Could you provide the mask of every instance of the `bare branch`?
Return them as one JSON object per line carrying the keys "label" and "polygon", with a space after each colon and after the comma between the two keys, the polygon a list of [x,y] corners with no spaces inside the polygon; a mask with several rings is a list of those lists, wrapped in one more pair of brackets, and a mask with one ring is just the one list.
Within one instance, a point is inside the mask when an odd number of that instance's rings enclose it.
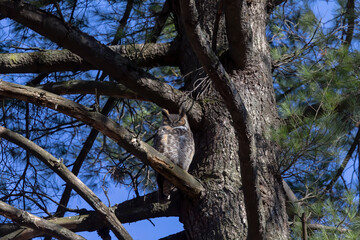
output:
{"label": "bare branch", "polygon": [[158,193],[156,190],[155,192],[148,194],[144,196],[132,199],[124,202],[118,205],[115,212],[119,219],[123,222],[133,222],[137,221],[151,218],[162,217],[179,216],[179,203],[180,205],[179,199],[180,195],[178,191],[171,194],[171,201],[164,203],[158,203]]}
{"label": "bare branch", "polygon": [[28,139],[19,134],[13,132],[1,126],[0,127],[0,136],[7,140],[12,142],[25,149],[31,153],[35,156],[61,177],[65,182],[70,184],[73,188],[89,205],[93,207],[108,224],[110,228],[119,239],[129,240],[132,239],[115,215],[111,209],[107,208],[105,204],[82,182],[58,159],[57,159],[49,153]]}
{"label": "bare branch", "polygon": [[36,88],[45,90],[59,95],[72,94],[92,94],[103,95],[112,97],[116,98],[135,99],[139,100],[146,101],[146,100],[134,92],[130,90],[121,84],[119,84],[112,82],[96,81],[74,80],[52,83],[43,84],[45,85],[36,86]]}
{"label": "bare branch", "polygon": [[144,142],[139,139],[123,127],[100,113],[74,102],[54,94],[34,88],[6,82],[0,80],[0,96],[19,99],[25,101],[38,105],[47,107],[75,118],[93,127],[112,139],[126,150],[134,155],[146,164],[148,164],[154,169],[161,174],[191,198],[199,198],[204,189],[200,182],[198,182],[195,178]]}
{"label": "bare branch", "polygon": [[14,223],[4,223],[0,224],[0,237],[2,237],[6,235],[19,229],[19,225]]}
{"label": "bare branch", "polygon": [[[59,239],[74,240],[82,240],[86,239],[82,237],[63,227],[59,225],[38,217],[27,212],[13,207],[1,201],[0,202],[0,214],[8,218],[9,218],[23,226],[26,226],[36,230],[42,233],[46,233]],[[0,126],[0,131],[2,131],[1,128]]]}
{"label": "bare branch", "polygon": [[[126,223],[138,221],[151,218],[160,217],[179,216],[179,195],[172,196],[172,201],[164,204],[158,203],[158,195],[157,191],[140,197],[128,200],[120,204],[115,207],[115,214],[122,223]],[[85,231],[94,231],[105,226],[99,215],[95,213],[91,213],[89,214],[69,217],[50,219],[49,221],[66,228],[74,232]],[[41,232],[26,228],[20,228],[9,224],[9,226],[5,225],[0,226],[0,233],[4,233],[0,237],[4,237],[4,234],[9,234],[6,236],[21,236],[22,239],[27,239],[37,237],[43,235]],[[5,230],[1,229],[5,228]]]}
{"label": "bare branch", "polygon": [[[72,173],[76,176],[80,173],[80,169],[88,154],[95,141],[96,137],[98,136],[98,132],[97,130],[93,128],[90,132],[90,133],[83,145],[83,146],[79,154],[73,164]],[[55,214],[54,215],[58,217],[63,217],[65,213],[65,209],[70,199],[72,188],[70,184],[66,184],[65,190],[64,191],[61,197],[60,202]],[[117,101],[113,98],[109,98],[106,103],[101,112],[104,116],[107,116],[112,109],[113,109],[116,104]]]}
{"label": "bare branch", "polygon": [[[286,181],[282,179],[283,188],[285,192],[286,196],[287,213],[290,218],[292,218],[296,215],[300,216],[301,213],[304,212],[300,203],[298,199],[292,190],[286,182]],[[295,207],[295,212],[294,210]]]}
{"label": "bare branch", "polygon": [[[288,214],[290,218],[293,218],[295,214],[300,217],[301,217],[303,228],[303,236],[307,235],[306,233],[306,229],[316,230],[337,231],[341,233],[344,233],[351,230],[348,229],[337,227],[326,226],[321,224],[313,224],[305,222],[303,221],[306,221],[303,208],[297,197],[296,197],[294,193],[288,185],[283,179],[282,181],[283,185],[286,195],[287,200]],[[298,208],[298,212],[289,212],[289,210],[293,207]]]}
{"label": "bare branch", "polygon": [[360,141],[360,127],[358,127],[358,131],[352,144],[348,152],[340,166],[335,175],[330,182],[325,188],[323,191],[325,193],[330,191],[336,182],[343,173],[349,161]]}
{"label": "bare branch", "polygon": [[[49,219],[48,221],[57,225],[61,226],[74,232],[87,231],[95,231],[100,228],[104,225],[104,223],[99,215],[94,212],[93,213],[85,215],[74,216],[70,217],[59,218]],[[25,239],[29,239],[41,236],[43,236],[45,233],[29,228],[16,226],[16,228],[11,231],[6,229],[5,230],[1,229],[4,227],[7,228],[6,225],[0,225],[0,234],[1,239],[21,240]]]}
{"label": "bare branch", "polygon": [[0,0],[0,13],[28,27],[58,44],[68,49],[81,57],[93,66],[96,66],[127,87],[160,106],[170,110],[179,110],[182,106],[189,110],[188,115],[190,122],[194,125],[199,125],[202,118],[201,106],[193,100],[186,94],[174,88],[169,85],[159,81],[146,72],[140,69],[127,59],[99,42],[94,38],[86,34],[75,28],[68,25],[55,16],[41,10],[37,9],[30,5],[22,2],[16,2],[8,0]]}
{"label": "bare branch", "polygon": [[[64,71],[73,71],[98,69],[97,66],[92,65],[77,55],[67,50],[48,50],[44,51],[23,53],[12,53],[0,54],[0,73],[36,73]],[[135,62],[141,67],[171,66],[175,66],[179,65],[178,48],[178,42],[176,41],[169,43],[155,43],[125,45],[109,46],[110,49]]]}

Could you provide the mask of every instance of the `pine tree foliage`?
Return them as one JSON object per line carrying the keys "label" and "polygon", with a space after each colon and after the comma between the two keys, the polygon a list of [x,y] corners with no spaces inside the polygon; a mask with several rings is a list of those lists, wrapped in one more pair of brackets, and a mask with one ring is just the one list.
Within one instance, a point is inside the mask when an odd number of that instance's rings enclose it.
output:
{"label": "pine tree foliage", "polygon": [[270,23],[268,35],[271,41],[274,64],[274,83],[276,87],[279,112],[284,124],[274,132],[274,137],[280,146],[280,158],[282,175],[297,195],[304,208],[296,210],[298,214],[293,218],[292,231],[294,239],[303,239],[302,211],[304,211],[308,224],[313,224],[317,223],[336,228],[350,230],[343,232],[334,230],[330,231],[325,229],[311,230],[307,239],[357,239],[358,211],[358,153],[353,153],[341,176],[331,190],[324,190],[336,175],[348,152],[355,139],[360,120],[359,101],[359,73],[358,60],[360,56],[358,46],[359,40],[355,33],[350,44],[345,41],[346,32],[349,28],[346,1],[331,2],[327,11],[332,13],[330,19],[325,21],[316,15],[316,1],[310,1],[300,2],[290,1],[286,4],[292,8],[278,8]]}
{"label": "pine tree foliage", "polygon": [[[273,74],[277,105],[282,124],[273,130],[272,137],[279,146],[279,160],[281,175],[298,197],[301,207],[295,206],[295,215],[289,218],[293,239],[303,239],[302,216],[308,225],[316,224],[333,228],[309,228],[307,239],[357,239],[360,233],[359,198],[360,162],[360,141],[356,137],[360,123],[360,59],[359,2],[355,0],[355,8],[351,10],[347,0],[327,1],[327,19],[322,19],[317,12],[320,1],[311,0],[296,1],[288,0],[273,11],[268,24],[267,34],[271,47]],[[163,10],[164,1],[151,0],[87,1],[68,0],[64,1],[54,1],[33,0],[31,4],[60,18],[107,45],[124,45],[133,46],[134,60],[146,50],[146,45],[140,50],[136,48],[136,44],[153,42],[154,35],[158,42],[164,43],[176,40],[176,20],[170,13],[159,37],[154,32],[155,19]],[[28,138],[64,162],[68,167],[72,167],[92,129],[81,122],[52,110],[15,100],[0,99],[0,124]],[[0,182],[0,200],[32,212],[42,217],[51,217],[62,193],[64,183],[47,167],[21,148],[6,141],[0,140],[1,177]],[[82,164],[80,176],[93,190],[100,191],[112,184],[126,186],[131,195],[140,196],[156,189],[155,174],[153,170],[100,132]],[[152,145],[153,137],[160,123],[160,108],[149,102],[132,99],[116,99],[107,115],[133,133],[140,139]],[[54,43],[14,21],[3,19],[0,26],[0,53],[44,52],[50,49],[62,49]],[[0,76],[5,81],[32,86],[76,80],[115,82],[103,71],[91,70],[41,73],[43,77],[37,82],[38,73],[4,74]],[[162,67],[151,67],[144,69],[160,80],[178,88],[185,88],[186,83],[178,68],[170,66]],[[66,95],[65,97],[100,112],[112,97],[89,94]],[[357,149],[352,153],[344,170],[330,189],[326,189],[339,170],[355,140]]]}
{"label": "pine tree foliage", "polygon": [[[60,3],[58,8],[49,1],[30,1],[33,5],[66,20],[70,24],[90,34],[102,42],[110,44],[126,44],[131,46],[137,43],[148,42],[152,34],[151,28],[154,24],[154,19],[163,5],[163,1],[133,1],[130,15],[124,24],[122,29],[118,28],[123,16],[128,1],[102,1],[99,6],[97,2],[75,1],[65,1]],[[67,166],[72,167],[91,129],[82,123],[55,111],[18,101],[5,99],[2,103],[1,114],[2,125],[27,137],[32,141],[44,148],[56,157],[62,159]],[[36,212],[47,209],[52,200],[61,197],[63,182],[57,178],[53,172],[22,149],[5,141],[1,141],[1,161],[4,166],[1,181],[1,200],[23,206],[28,210]],[[110,182],[123,184],[133,194],[138,196],[156,188],[155,177],[152,169],[128,153],[104,135],[99,134],[83,165],[80,177],[97,192],[101,191],[108,186]],[[161,108],[147,102],[125,99],[117,99],[109,115],[113,119],[134,133],[141,139],[152,145],[152,138],[159,125]],[[0,44],[3,53],[11,52],[15,53],[22,52],[41,51],[51,49],[60,49],[57,45],[15,22],[4,19],[2,23]],[[113,81],[106,74],[99,71],[62,72],[47,73],[41,83],[56,83],[74,80]],[[97,95],[95,91],[92,95],[66,95],[66,97],[76,102],[92,108],[100,112],[110,97]],[[179,86],[180,77],[176,68],[162,67],[148,69],[154,76],[175,86]],[[3,80],[33,86],[32,80],[36,78],[38,74],[12,74],[2,76]],[[174,26],[169,18],[160,38],[162,42],[170,42],[174,35]],[[50,216],[51,209],[41,214],[45,216]],[[145,48],[135,53],[139,55]]]}

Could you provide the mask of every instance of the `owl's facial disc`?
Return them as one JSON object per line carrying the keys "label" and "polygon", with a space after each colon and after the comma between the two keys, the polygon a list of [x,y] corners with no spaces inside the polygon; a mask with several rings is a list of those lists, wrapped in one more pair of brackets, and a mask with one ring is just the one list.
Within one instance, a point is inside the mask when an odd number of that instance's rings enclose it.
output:
{"label": "owl's facial disc", "polygon": [[178,122],[178,125],[184,126],[186,122],[185,119],[185,117],[181,117]]}

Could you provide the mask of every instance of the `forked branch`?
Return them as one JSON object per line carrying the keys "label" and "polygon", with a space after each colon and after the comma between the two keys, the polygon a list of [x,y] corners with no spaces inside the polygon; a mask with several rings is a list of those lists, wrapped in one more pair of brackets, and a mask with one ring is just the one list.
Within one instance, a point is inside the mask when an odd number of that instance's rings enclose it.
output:
{"label": "forked branch", "polygon": [[32,103],[41,106],[47,107],[75,118],[91,126],[112,139],[126,150],[134,155],[140,160],[149,165],[154,169],[161,174],[191,198],[199,198],[204,189],[200,182],[188,173],[169,160],[149,145],[137,138],[125,128],[102,114],[75,102],[48,92],[34,88],[6,82],[0,80],[0,96],[14,98]]}
{"label": "forked branch", "polygon": [[[113,208],[118,219],[123,223],[127,223],[158,217],[179,216],[179,200],[177,196],[172,197],[172,201],[164,204],[158,203],[158,195],[157,191],[140,197],[125,201]],[[48,221],[54,224],[61,226],[70,230],[73,232],[88,231],[94,231],[103,227],[104,227],[104,223],[96,212],[91,212],[88,214],[75,216],[50,219]],[[0,225],[0,238],[17,240],[35,238],[45,234],[41,231],[28,228],[22,228],[11,225]]]}
{"label": "forked branch", "polygon": [[192,47],[201,64],[219,92],[224,101],[226,106],[230,113],[234,124],[233,123],[238,139],[240,148],[238,152],[241,166],[241,176],[248,223],[248,239],[263,239],[262,233],[263,231],[261,211],[262,202],[261,201],[260,191],[257,190],[257,185],[259,181],[258,176],[256,163],[251,159],[251,145],[253,141],[251,134],[253,133],[251,120],[241,97],[234,84],[218,58],[212,50],[208,40],[205,38],[197,18],[198,14],[196,8],[195,1],[191,0],[184,0],[180,2],[183,20],[187,36]]}
{"label": "forked branch", "polygon": [[138,94],[164,108],[171,110],[178,110],[182,106],[186,108],[189,119],[193,126],[199,125],[202,118],[202,113],[200,105],[189,97],[188,95],[172,87],[168,84],[159,81],[151,75],[139,68],[132,62],[99,42],[94,38],[74,27],[70,26],[57,17],[41,10],[34,8],[34,6],[21,2],[6,0],[0,0],[0,13],[4,16],[8,17],[28,27],[38,33],[46,37],[55,43],[68,49],[79,56],[92,65],[102,70],[116,80]]}
{"label": "forked branch", "polygon": [[11,131],[1,126],[0,127],[0,136],[5,139],[16,144],[21,147],[25,149],[31,153],[35,156],[61,177],[65,182],[70,184],[73,188],[88,204],[94,208],[107,223],[110,228],[113,232],[119,239],[129,240],[133,239],[131,237],[122,225],[116,216],[114,212],[110,209],[81,181],[64,165],[62,161],[56,158],[46,151],[28,139],[19,134]]}
{"label": "forked branch", "polygon": [[[96,66],[92,65],[77,55],[67,50],[42,50],[44,51],[19,53],[4,53],[0,54],[0,73],[34,73],[66,71],[75,71],[100,69]],[[144,44],[122,45],[109,46],[110,49],[126,58],[127,58],[135,62],[141,67],[170,66],[175,66],[179,65],[179,59],[178,55],[179,45],[177,40],[170,43],[150,43]]]}
{"label": "forked branch", "polygon": [[[18,209],[11,206],[1,201],[0,202],[0,214],[8,218],[9,218],[23,226],[26,226],[36,230],[41,233],[45,233],[59,239],[70,240],[86,240],[82,236],[78,235],[64,227],[44,219],[31,214],[23,210]],[[0,126],[0,135],[2,131]]]}

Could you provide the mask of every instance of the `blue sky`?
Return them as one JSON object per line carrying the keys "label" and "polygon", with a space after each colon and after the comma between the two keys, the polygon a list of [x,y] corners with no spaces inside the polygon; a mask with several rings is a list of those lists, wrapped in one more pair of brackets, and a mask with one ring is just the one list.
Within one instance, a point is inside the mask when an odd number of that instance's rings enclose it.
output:
{"label": "blue sky", "polygon": [[[179,222],[179,217],[163,217],[159,218],[151,219],[151,223],[149,220],[145,220],[132,223],[129,224],[125,223],[124,226],[127,230],[134,240],[156,240],[163,237],[176,233],[183,230],[183,224]],[[111,205],[125,201],[133,198],[132,194],[129,195],[129,191],[125,188],[118,185],[116,186],[112,184],[109,190],[108,195],[109,199],[111,199]],[[69,204],[71,208],[82,208],[91,209],[91,207],[83,200],[79,197],[75,197]],[[77,234],[84,236],[87,239],[100,239],[96,232],[82,232]],[[95,192],[100,199],[106,204],[108,204],[105,196],[102,191]],[[116,239],[115,237],[112,239]]]}
{"label": "blue sky", "polygon": [[[167,217],[163,218],[151,219],[152,223],[150,221],[146,220],[128,224],[124,224],[124,226],[128,231],[134,240],[146,239],[147,240],[153,240],[173,234],[183,230],[183,225],[179,222],[177,217]],[[317,16],[322,19],[322,22],[325,23],[332,18],[332,9],[335,7],[334,2],[319,1],[311,6]],[[129,199],[133,198],[132,194],[129,195],[129,191],[125,188],[121,188],[120,185],[111,185],[108,195],[111,200],[111,205],[122,202]],[[91,207],[79,197],[75,197],[69,204],[69,208],[82,208],[91,209]],[[87,239],[100,239],[96,232],[84,232],[79,234],[83,236]],[[102,201],[106,204],[108,204],[105,195],[101,191],[97,191],[96,193]],[[155,226],[152,224],[153,222]]]}

